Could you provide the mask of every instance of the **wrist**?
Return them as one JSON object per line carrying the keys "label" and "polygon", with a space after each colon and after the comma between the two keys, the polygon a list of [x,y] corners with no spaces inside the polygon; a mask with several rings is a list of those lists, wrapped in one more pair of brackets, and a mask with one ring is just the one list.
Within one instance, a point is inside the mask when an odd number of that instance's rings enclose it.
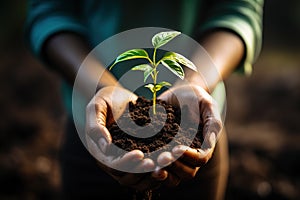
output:
{"label": "wrist", "polygon": [[110,84],[101,84],[100,81],[97,85],[95,93],[96,93],[100,90],[104,88],[114,88],[118,87],[119,88],[123,88],[124,90],[124,87],[118,82],[117,82]]}
{"label": "wrist", "polygon": [[210,87],[207,80],[206,79],[201,73],[192,71],[187,71],[185,77],[186,81],[190,84],[196,85],[201,87],[206,91],[209,93],[210,93]]}
{"label": "wrist", "polygon": [[196,72],[191,70],[187,70],[185,73],[185,79],[183,80],[179,80],[174,84],[175,86],[182,85],[186,84],[199,86],[204,89],[204,90],[210,94],[211,94],[218,82],[218,79],[212,77],[216,77],[214,76],[207,76],[207,74],[205,74],[205,75],[200,72]]}

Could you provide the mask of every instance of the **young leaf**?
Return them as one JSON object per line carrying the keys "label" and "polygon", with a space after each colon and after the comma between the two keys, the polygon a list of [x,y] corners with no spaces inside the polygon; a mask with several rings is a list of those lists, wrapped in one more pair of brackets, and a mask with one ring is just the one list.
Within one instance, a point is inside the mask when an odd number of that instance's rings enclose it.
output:
{"label": "young leaf", "polygon": [[161,60],[167,59],[172,60],[174,60],[179,63],[195,71],[197,71],[197,67],[188,59],[182,55],[178,53],[172,52],[167,52]]}
{"label": "young leaf", "polygon": [[148,84],[143,87],[149,88],[152,93],[154,93],[155,92],[154,87],[154,85],[152,84]]}
{"label": "young leaf", "polygon": [[150,60],[150,59],[147,52],[143,49],[132,49],[130,50],[129,50],[119,55],[116,59],[114,63],[110,66],[109,70],[110,70],[114,67],[113,66],[120,62],[132,59],[144,58]]}
{"label": "young leaf", "polygon": [[153,48],[158,48],[164,45],[181,33],[177,31],[168,31],[166,32],[161,32],[153,36],[152,41],[152,45],[155,47]]}
{"label": "young leaf", "polygon": [[153,69],[150,65],[146,64],[140,64],[142,65],[138,65],[132,68],[131,70],[139,70],[144,72],[144,81],[145,83],[147,79],[152,72],[153,72],[154,68]]}
{"label": "young leaf", "polygon": [[162,60],[161,63],[177,76],[182,79],[184,79],[184,72],[182,68],[176,61],[172,60],[164,59],[166,60]]}
{"label": "young leaf", "polygon": [[164,81],[157,83],[155,86],[155,90],[157,91],[161,90],[162,87],[167,86],[171,86],[171,84],[169,82]]}
{"label": "young leaf", "polygon": [[166,86],[171,86],[172,84],[166,81],[162,81],[162,82],[157,83],[157,85]]}

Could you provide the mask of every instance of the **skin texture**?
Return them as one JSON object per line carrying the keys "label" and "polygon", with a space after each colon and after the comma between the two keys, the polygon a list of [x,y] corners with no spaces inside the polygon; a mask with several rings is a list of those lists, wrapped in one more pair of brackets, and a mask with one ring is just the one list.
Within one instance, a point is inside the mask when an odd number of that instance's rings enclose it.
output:
{"label": "skin texture", "polygon": [[[160,166],[159,170],[155,170],[149,174],[136,174],[121,172],[106,166],[99,162],[99,167],[108,173],[121,184],[140,190],[155,188],[162,183],[171,187],[178,185],[181,180],[186,180],[194,178],[200,167],[207,163],[213,154],[218,135],[222,128],[220,117],[209,94],[213,89],[217,83],[227,78],[241,61],[245,52],[243,43],[237,35],[225,30],[215,30],[204,35],[199,38],[200,43],[208,52],[217,68],[217,73],[212,73],[206,81],[197,73],[187,70],[185,78],[191,83],[191,86],[186,86],[180,81],[173,86],[170,91],[166,91],[159,98],[171,103],[176,104],[173,97],[173,92],[185,99],[189,103],[189,94],[185,92],[187,87],[191,88],[196,94],[200,106],[200,110],[205,120],[206,131],[204,132],[206,147],[204,150],[197,150],[184,146],[178,146],[174,148],[172,152],[164,152],[158,158],[157,162]],[[118,165],[130,162],[132,167],[140,169],[156,169],[153,160],[145,159],[142,152],[137,150],[131,151],[121,158],[113,158],[105,156],[105,149],[111,142],[111,137],[106,127],[107,123],[111,123],[114,119],[112,119],[112,112],[118,110],[122,110],[128,101],[136,99],[136,96],[121,86],[110,72],[105,70],[100,61],[92,59],[85,74],[86,78],[82,82],[82,93],[88,85],[97,83],[99,90],[90,102],[87,108],[87,115],[86,139],[91,152],[99,159],[103,159],[107,160],[114,165]],[[64,79],[73,84],[75,80],[77,72],[82,62],[91,49],[82,37],[69,32],[62,32],[54,35],[48,39],[43,48],[43,54],[49,65],[59,72]],[[93,72],[96,68],[101,70],[105,74],[100,81]],[[117,91],[119,98],[112,98],[113,91]],[[179,160],[174,161],[177,155],[182,155]],[[201,66],[201,63],[197,63],[196,66]],[[194,56],[198,56],[196,51]],[[96,112],[92,111],[96,108]]]}

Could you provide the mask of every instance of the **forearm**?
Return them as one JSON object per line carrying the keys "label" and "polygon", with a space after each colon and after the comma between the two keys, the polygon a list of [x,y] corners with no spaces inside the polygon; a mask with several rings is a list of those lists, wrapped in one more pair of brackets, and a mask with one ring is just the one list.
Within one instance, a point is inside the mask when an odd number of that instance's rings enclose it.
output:
{"label": "forearm", "polygon": [[215,65],[213,66],[206,61],[208,60],[203,57],[203,51],[201,50],[195,52],[194,56],[199,56],[204,58],[202,59],[192,59],[199,62],[195,63],[198,68],[198,74],[191,70],[186,70],[186,80],[192,83],[200,85],[209,92],[212,92],[216,85],[221,81],[227,78],[232,72],[239,64],[243,58],[245,51],[244,45],[241,39],[235,34],[225,30],[220,29],[212,32],[208,33],[199,39],[199,41],[202,46],[207,52],[210,57],[212,62]]}
{"label": "forearm", "polygon": [[[72,85],[76,79],[77,73],[84,60],[87,56],[90,53],[91,49],[84,39],[78,35],[71,33],[63,32],[55,35],[49,38],[45,43],[43,50],[43,54],[47,63],[52,67],[59,72],[59,73],[66,81]],[[94,85],[100,88],[107,86],[118,85],[118,83],[114,76],[109,72],[102,65],[95,57],[89,56],[89,59],[85,61],[85,68],[84,74],[81,74],[81,81],[83,85]],[[99,74],[102,74],[101,79],[99,79]]]}

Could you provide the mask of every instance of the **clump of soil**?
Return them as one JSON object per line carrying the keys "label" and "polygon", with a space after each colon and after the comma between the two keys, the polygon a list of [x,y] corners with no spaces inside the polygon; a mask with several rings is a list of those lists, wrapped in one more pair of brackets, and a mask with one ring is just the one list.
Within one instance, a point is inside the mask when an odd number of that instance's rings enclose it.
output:
{"label": "clump of soil", "polygon": [[[108,129],[112,137],[112,141],[118,148],[110,148],[107,153],[111,155],[121,155],[132,150],[138,149],[145,153],[145,154],[154,152],[156,157],[161,151],[170,151],[176,145],[180,144],[189,146],[193,148],[200,148],[203,140],[203,136],[202,132],[203,128],[203,124],[199,124],[197,129],[190,127],[195,127],[195,125],[189,126],[194,122],[186,123],[182,123],[181,117],[188,118],[188,108],[183,106],[181,110],[179,107],[177,107],[157,99],[156,114],[154,115],[151,109],[153,103],[152,100],[148,100],[143,97],[138,97],[135,103],[129,102],[128,107],[121,117],[114,123]],[[139,199],[148,200],[152,199],[152,190],[147,190],[145,191],[133,191],[133,199]],[[171,141],[175,142],[171,145],[170,145]]]}
{"label": "clump of soil", "polygon": [[[156,115],[152,114],[152,100],[145,99],[144,97],[138,97],[136,103],[129,102],[127,111],[113,124],[108,129],[111,134],[113,143],[120,148],[126,151],[130,151],[136,149],[140,150],[145,153],[150,153],[157,150],[157,154],[161,151],[169,150],[176,145],[180,144],[187,145],[193,148],[200,148],[203,140],[202,129],[203,125],[199,123],[198,129],[192,128],[186,123],[181,125],[181,117],[188,117],[188,111],[186,106],[181,109],[158,99],[157,104]],[[109,151],[108,154],[120,155],[122,150],[115,148]],[[173,140],[175,141],[171,148],[169,143]],[[157,131],[157,127],[161,127],[161,129]],[[135,125],[132,125],[132,121],[134,121]],[[197,137],[190,137],[194,135]]]}

